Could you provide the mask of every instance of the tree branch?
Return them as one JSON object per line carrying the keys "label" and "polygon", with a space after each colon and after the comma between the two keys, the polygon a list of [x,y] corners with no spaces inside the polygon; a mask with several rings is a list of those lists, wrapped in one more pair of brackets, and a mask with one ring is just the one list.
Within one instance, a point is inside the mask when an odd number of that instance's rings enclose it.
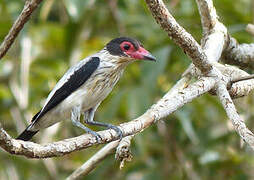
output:
{"label": "tree branch", "polygon": [[121,152],[116,152],[117,155],[122,157],[123,152],[125,154],[126,151],[122,152],[123,149],[128,149],[129,145],[130,147],[130,142],[133,137],[134,136],[126,136],[128,137],[124,137],[120,142],[118,141],[114,141],[106,145],[95,154],[87,161],[80,167],[73,172],[68,178],[67,176],[67,180],[72,180],[79,179],[84,176],[88,174],[94,169],[98,166],[97,165],[109,155],[113,153],[116,148],[118,149],[116,150]]}
{"label": "tree branch", "polygon": [[161,28],[167,32],[169,37],[178,45],[182,48],[185,53],[192,59],[194,65],[201,70],[202,73],[207,74],[212,70],[212,66],[208,60],[206,55],[202,50],[200,46],[192,36],[182,27],[178,24],[174,18],[169,12],[162,0],[146,0],[146,2],[152,13],[152,14],[156,21],[161,27]]}
{"label": "tree branch", "polygon": [[130,147],[131,145],[131,141],[134,136],[133,134],[132,136],[128,136],[121,140],[119,144],[116,149],[115,159],[119,160],[120,162],[120,168],[121,170],[124,166],[125,162],[126,161],[130,162],[132,160],[132,156]]}
{"label": "tree branch", "polygon": [[[228,44],[225,42],[230,42],[227,48],[226,56],[230,56],[234,58],[237,57],[237,61],[246,60],[246,52],[242,53],[238,51],[251,51],[252,48],[249,49],[245,47],[241,50],[241,48],[234,39],[227,36],[227,30],[225,26],[219,22],[217,18],[216,11],[211,0],[196,0],[199,10],[201,16],[201,20],[204,32],[204,36],[202,40],[203,48],[208,59],[215,60],[219,60],[224,48],[224,46]],[[233,124],[240,137],[244,140],[253,148],[254,138],[253,134],[246,126],[244,122],[240,117],[236,111],[235,107],[229,94],[226,87],[229,81],[233,82],[239,80],[239,78],[243,78],[246,73],[236,68],[229,67],[218,64],[218,62],[216,68],[222,72],[223,76],[219,77],[218,75],[216,78],[217,79],[215,88],[222,104]],[[247,91],[244,93],[248,93],[251,86],[246,86],[246,82],[241,87],[240,82],[236,83],[234,88],[238,93],[244,89]],[[187,70],[187,73],[194,69],[192,67]],[[245,56],[240,59],[238,54]],[[195,75],[200,72],[195,71],[194,74]],[[234,92],[232,87],[230,92],[232,93]],[[217,47],[221,47],[216,52]],[[234,48],[238,46],[238,49]],[[210,40],[206,38],[207,36]]]}
{"label": "tree branch", "polygon": [[205,34],[209,33],[209,31],[215,27],[216,23],[218,23],[218,17],[216,11],[216,10],[213,5],[213,1],[211,0],[196,0],[196,2],[198,6],[199,14],[200,12],[201,21],[203,29],[203,33]]}
{"label": "tree branch", "polygon": [[250,145],[250,146],[254,151],[254,135],[246,126],[243,119],[239,116],[231,98],[226,88],[226,85],[221,83],[218,88],[217,93],[220,100],[227,114],[227,115],[232,122],[233,125],[235,129],[243,140]]}
{"label": "tree branch", "polygon": [[[217,16],[216,11],[211,0],[196,0],[198,7],[201,19],[203,30],[203,36],[201,40],[201,44],[203,51],[206,55],[209,61],[215,62],[219,61],[219,60],[224,49],[227,44],[228,38],[227,28],[221,23],[218,21],[218,17]],[[192,64],[191,64],[184,73],[183,75],[185,75],[191,72],[192,70],[192,75],[193,75],[201,74],[199,70]],[[194,71],[196,73],[194,74],[193,73]]]}
{"label": "tree branch", "polygon": [[80,179],[81,177],[86,175],[94,169],[98,164],[99,163],[109,155],[112,154],[115,149],[119,144],[119,141],[114,141],[106,145],[95,154],[87,161],[80,167],[73,172],[70,176],[65,179],[70,180]]}
{"label": "tree branch", "polygon": [[246,31],[252,35],[253,37],[254,35],[254,25],[252,24],[248,24],[246,27]]}
{"label": "tree branch", "polygon": [[[199,10],[204,31],[201,47],[195,40],[184,28],[180,26],[169,12],[162,0],[146,0],[147,4],[158,24],[168,33],[169,37],[173,39],[175,43],[181,47],[187,55],[191,58],[193,63],[199,70],[191,66],[189,73],[185,76],[160,100],[141,116],[134,120],[120,125],[120,127],[123,132],[124,139],[142,131],[157,121],[167,116],[195,98],[212,89],[216,91],[222,104],[239,135],[254,149],[254,135],[246,126],[238,114],[230,96],[234,98],[248,94],[254,87],[254,80],[250,80],[234,83],[229,93],[226,88],[228,82],[248,74],[236,68],[222,65],[217,63],[226,47],[225,58],[229,60],[232,65],[236,62],[240,64],[249,64],[253,61],[252,44],[248,45],[238,45],[236,41],[228,36],[226,27],[218,21],[216,11],[211,0],[196,0]],[[17,155],[23,155],[30,158],[44,158],[60,156],[98,144],[93,136],[87,134],[72,138],[44,145],[12,139],[1,126],[0,131],[0,146],[8,152]],[[106,143],[111,142],[98,152],[82,166],[69,176],[69,179],[75,179],[90,172],[101,161],[116,148],[118,144],[116,131],[111,130],[107,130],[98,132],[102,138],[102,143]],[[27,2],[22,12],[2,44],[0,48],[0,58],[6,53],[21,29],[33,11],[42,0],[32,0]],[[193,84],[188,84],[191,77],[190,74],[200,78]],[[209,75],[215,75],[211,77],[203,77],[204,74]],[[31,3],[36,3],[32,7]]]}
{"label": "tree branch", "polygon": [[24,25],[29,19],[32,13],[38,6],[42,1],[43,0],[27,0],[23,9],[21,13],[14,23],[8,34],[6,36],[4,40],[0,46],[0,59],[5,55],[11,46],[18,34],[20,32]]}
{"label": "tree branch", "polygon": [[235,65],[239,66],[243,68],[249,68],[254,69],[254,44],[238,44],[238,43],[234,38],[230,37],[229,45],[223,54],[223,62],[227,63],[228,64]]}

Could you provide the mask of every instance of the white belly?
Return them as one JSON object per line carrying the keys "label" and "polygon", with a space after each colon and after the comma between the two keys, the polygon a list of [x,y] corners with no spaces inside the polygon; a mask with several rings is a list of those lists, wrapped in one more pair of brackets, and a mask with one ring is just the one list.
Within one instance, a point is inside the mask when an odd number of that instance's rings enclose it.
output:
{"label": "white belly", "polygon": [[91,108],[95,107],[95,106],[106,98],[111,91],[113,87],[104,87],[102,91],[97,89],[97,88],[89,90],[82,88],[79,89],[72,94],[62,102],[54,108],[48,112],[34,124],[33,128],[30,130],[37,130],[41,129],[46,128],[56,123],[67,119],[71,120],[71,111],[73,107],[81,105],[82,109],[80,113],[85,112]]}

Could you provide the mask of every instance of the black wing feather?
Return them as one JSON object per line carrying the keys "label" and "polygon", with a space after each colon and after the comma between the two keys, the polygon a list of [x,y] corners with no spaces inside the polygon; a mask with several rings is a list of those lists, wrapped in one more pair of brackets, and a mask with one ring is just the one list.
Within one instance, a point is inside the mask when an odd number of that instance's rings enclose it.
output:
{"label": "black wing feather", "polygon": [[29,141],[38,131],[32,131],[28,130],[29,126],[15,139],[17,139],[25,141]]}
{"label": "black wing feather", "polygon": [[56,91],[47,104],[43,109],[43,110],[37,113],[32,120],[33,121],[31,122],[36,121],[44,115],[49,111],[55,107],[65,99],[73,92],[76,90],[86,82],[92,74],[98,67],[100,62],[100,59],[97,57],[92,57],[89,61],[71,75],[66,83]]}

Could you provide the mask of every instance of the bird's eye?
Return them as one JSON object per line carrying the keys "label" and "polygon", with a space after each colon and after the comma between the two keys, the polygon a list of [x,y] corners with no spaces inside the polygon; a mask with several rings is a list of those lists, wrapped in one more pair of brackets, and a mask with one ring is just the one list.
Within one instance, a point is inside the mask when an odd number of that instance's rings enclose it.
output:
{"label": "bird's eye", "polygon": [[123,47],[125,50],[129,50],[130,49],[130,45],[126,44],[125,43]]}

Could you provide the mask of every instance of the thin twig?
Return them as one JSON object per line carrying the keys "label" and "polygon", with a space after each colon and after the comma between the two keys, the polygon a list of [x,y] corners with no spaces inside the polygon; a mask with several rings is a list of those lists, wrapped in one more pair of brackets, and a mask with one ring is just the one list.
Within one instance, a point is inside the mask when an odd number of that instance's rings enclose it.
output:
{"label": "thin twig", "polygon": [[107,0],[107,2],[109,6],[109,8],[115,21],[118,28],[118,30],[120,34],[120,35],[124,35],[126,33],[126,29],[121,19],[120,18],[118,6],[118,0]]}
{"label": "thin twig", "polygon": [[126,161],[129,162],[132,160],[132,155],[130,147],[131,145],[131,141],[134,136],[133,134],[132,136],[128,136],[122,139],[116,149],[115,158],[116,159],[120,161],[120,169],[122,169],[123,168]]}
{"label": "thin twig", "polygon": [[200,15],[203,29],[203,33],[205,34],[209,33],[210,30],[213,29],[218,21],[218,19],[216,11],[213,5],[213,1],[211,0],[196,0],[196,4],[197,3]]}
{"label": "thin twig", "polygon": [[126,136],[128,137],[124,137],[120,142],[119,144],[119,141],[114,141],[106,145],[95,154],[87,161],[80,167],[74,171],[71,175],[67,177],[67,180],[72,180],[79,179],[90,173],[91,171],[97,167],[97,165],[109,155],[113,153],[116,148],[119,149],[120,148],[126,147],[126,143],[128,147],[129,145],[130,147],[130,142],[133,136]]}
{"label": "thin twig", "polygon": [[219,98],[230,120],[231,120],[234,127],[237,132],[244,141],[249,144],[252,149],[254,150],[254,135],[246,126],[244,120],[240,117],[228,92],[226,88],[226,85],[222,83],[220,83],[218,87],[217,92]]}
{"label": "thin twig", "polygon": [[254,78],[254,74],[244,77],[240,77],[237,79],[231,81],[232,84],[237,82],[246,80],[253,79]]}
{"label": "thin twig", "polygon": [[5,55],[11,46],[17,36],[23,27],[24,25],[29,19],[34,10],[35,10],[42,1],[43,0],[27,0],[23,9],[21,13],[14,23],[8,34],[6,36],[4,40],[0,46],[0,59]]}
{"label": "thin twig", "polygon": [[206,54],[209,61],[215,61],[217,62],[220,58],[223,51],[225,47],[225,45],[228,40],[228,34],[227,29],[223,24],[218,21],[218,17],[212,0],[196,0],[201,19],[203,31],[203,36],[201,42],[202,49],[203,49],[205,54]]}
{"label": "thin twig", "polygon": [[246,31],[252,35],[253,37],[254,35],[254,25],[252,24],[248,24],[246,27]]}
{"label": "thin twig", "polygon": [[84,176],[86,175],[94,169],[98,164],[100,162],[109,155],[113,153],[114,149],[118,146],[119,142],[120,141],[114,141],[106,145],[95,154],[87,161],[80,167],[73,172],[68,178],[67,176],[67,180],[74,180],[79,179]]}
{"label": "thin twig", "polygon": [[244,44],[239,44],[235,38],[230,37],[229,42],[227,47],[223,53],[223,62],[228,64],[235,65],[239,66],[243,68],[247,68],[254,69],[254,43],[249,44],[243,43]]}

